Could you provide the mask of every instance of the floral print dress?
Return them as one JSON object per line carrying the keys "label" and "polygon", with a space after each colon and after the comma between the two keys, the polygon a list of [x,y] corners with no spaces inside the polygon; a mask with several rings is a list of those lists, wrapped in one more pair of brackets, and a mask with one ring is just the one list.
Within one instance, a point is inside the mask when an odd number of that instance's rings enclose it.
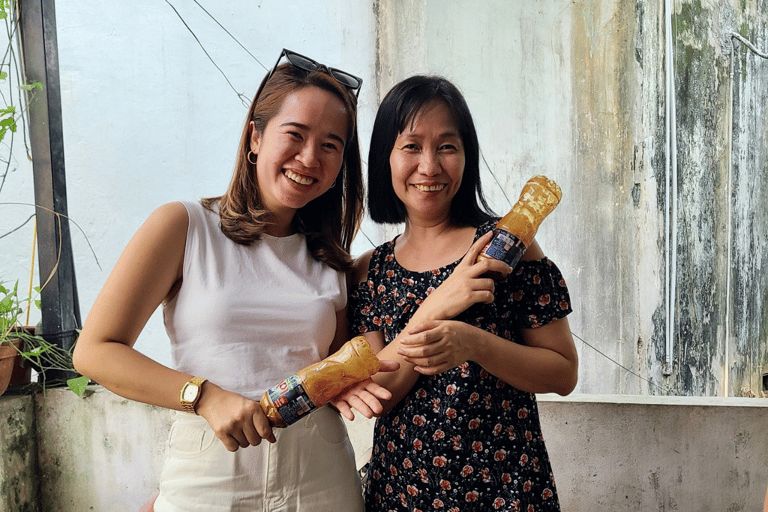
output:
{"label": "floral print dress", "polygon": [[[377,420],[365,494],[367,511],[520,511],[527,512],[560,510],[551,468],[541,431],[535,395],[512,387],[470,360],[459,366],[435,376],[421,376],[406,397],[391,410]],[[383,330],[386,344],[390,343],[406,325],[422,301],[452,273],[458,262],[431,271],[413,272],[401,267],[395,259],[393,240],[373,250],[367,279],[351,291],[349,308],[350,326],[354,334]],[[475,304],[456,318],[516,343],[521,343],[519,327],[536,328],[572,312],[568,291],[559,269],[547,257],[537,261],[521,261],[506,279],[496,284],[495,301],[491,304]],[[492,220],[477,228],[475,239],[494,227]]]}

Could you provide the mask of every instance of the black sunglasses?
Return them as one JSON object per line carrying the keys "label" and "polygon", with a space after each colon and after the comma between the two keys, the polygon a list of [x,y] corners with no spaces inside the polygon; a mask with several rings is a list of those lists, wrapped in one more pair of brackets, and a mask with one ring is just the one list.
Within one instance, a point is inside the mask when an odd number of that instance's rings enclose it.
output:
{"label": "black sunglasses", "polygon": [[342,85],[353,91],[357,98],[362,84],[362,79],[339,69],[327,66],[307,57],[287,49],[283,49],[275,65],[270,71],[263,83],[265,85],[274,73],[284,55],[290,64],[298,68],[309,72],[320,71],[324,71],[330,75]]}

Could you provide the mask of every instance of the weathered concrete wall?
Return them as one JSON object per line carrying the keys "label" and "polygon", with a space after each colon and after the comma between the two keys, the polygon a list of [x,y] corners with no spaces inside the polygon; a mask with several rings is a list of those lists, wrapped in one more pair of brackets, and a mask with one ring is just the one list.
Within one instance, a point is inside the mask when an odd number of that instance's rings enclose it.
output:
{"label": "weathered concrete wall", "polygon": [[[380,93],[412,73],[436,73],[452,79],[464,91],[476,120],[488,173],[482,177],[493,206],[500,214],[508,209],[522,183],[532,174],[543,173],[558,181],[564,192],[563,202],[544,224],[537,237],[547,253],[561,266],[571,289],[575,312],[570,318],[572,329],[580,338],[581,372],[578,392],[739,396],[744,388],[758,395],[763,364],[767,361],[768,316],[766,282],[768,211],[764,205],[768,175],[768,62],[730,39],[735,30],[764,51],[768,48],[768,4],[767,0],[710,2],[673,0],[672,33],[676,142],[675,160],[667,149],[666,43],[664,2],[601,0],[539,2],[402,0],[378,0],[378,61]],[[672,322],[671,352],[667,355],[667,321]],[[667,302],[668,280],[673,298],[669,315]],[[734,78],[729,75],[733,55]]]}
{"label": "weathered concrete wall", "polygon": [[53,389],[36,396],[38,464],[41,500],[41,512],[98,510],[106,512],[134,512],[156,493],[158,477],[162,468],[165,443],[171,422],[169,410],[144,405],[120,397],[99,387],[93,394],[81,399],[67,389]]}
{"label": "weathered concrete wall", "polygon": [[38,480],[36,471],[37,457],[37,447],[35,435],[35,419],[34,402],[32,396],[20,396],[16,397],[2,396],[0,400],[0,446],[0,512],[37,512],[38,494]]}
{"label": "weathered concrete wall", "polygon": [[768,45],[768,1],[755,1],[736,4],[689,2],[675,4],[675,54],[678,125],[678,267],[678,345],[676,353],[678,389],[691,394],[713,394],[717,393],[738,394],[742,388],[759,389],[759,378],[766,355],[766,281],[763,269],[768,260],[766,251],[767,213],[764,203],[768,173],[766,134],[768,127],[765,112],[768,101],[768,60],[761,59],[730,37],[736,31],[763,49]]}
{"label": "weathered concrete wall", "polygon": [[[670,510],[728,512],[759,510],[768,481],[765,463],[768,458],[768,431],[765,427],[768,400],[740,398],[662,397],[574,395],[568,398],[546,395],[539,397],[542,427],[552,462],[563,510],[570,512]],[[156,490],[169,424],[168,411],[125,400],[101,388],[93,386],[94,393],[83,399],[64,389],[51,390],[45,403],[38,395],[36,405],[41,493],[40,512],[81,511],[106,512],[135,512]],[[347,424],[359,462],[363,461],[372,441],[371,421],[356,421]],[[0,398],[0,414],[12,407],[28,426],[35,420],[31,397]],[[34,455],[28,455],[19,467],[28,481],[34,480]],[[15,452],[10,443],[0,444],[0,462],[11,459]],[[33,500],[27,509],[7,505],[0,500],[0,511],[37,511]],[[31,447],[35,436],[14,428],[14,434],[24,435]],[[4,480],[7,465],[0,465],[0,482]]]}
{"label": "weathered concrete wall", "polygon": [[768,482],[768,429],[764,429],[768,400],[752,398],[657,397],[617,395],[576,395],[568,398],[544,396],[539,398],[542,427],[550,455],[563,510],[568,512],[609,511],[681,511],[712,512],[761,510]]}
{"label": "weathered concrete wall", "polygon": [[[730,82],[733,97],[732,122],[729,131],[732,137],[730,156],[729,194],[730,234],[726,241],[728,251],[730,278],[729,316],[727,320],[730,334],[726,348],[732,394],[744,387],[759,388],[761,374],[767,372],[768,354],[768,279],[765,274],[768,267],[768,210],[765,203],[768,196],[768,59],[758,57],[743,44],[732,39],[732,50],[727,57],[732,59],[734,74]],[[737,31],[757,45],[764,54],[768,54],[768,1],[746,2],[745,13],[737,16],[735,23]]]}

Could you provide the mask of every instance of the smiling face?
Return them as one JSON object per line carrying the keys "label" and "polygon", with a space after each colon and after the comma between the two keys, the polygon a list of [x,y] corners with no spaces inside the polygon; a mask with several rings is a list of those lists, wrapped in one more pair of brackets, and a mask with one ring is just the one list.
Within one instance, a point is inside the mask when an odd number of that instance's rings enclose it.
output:
{"label": "smiling face", "polygon": [[403,129],[397,137],[390,155],[390,165],[392,172],[392,184],[396,195],[403,202],[409,218],[413,221],[417,217],[431,223],[440,222],[449,218],[451,202],[461,184],[465,163],[465,155],[462,140],[450,109],[443,101],[434,101],[424,106]]}
{"label": "smiling face", "polygon": [[256,155],[256,174],[262,206],[274,214],[277,231],[281,233],[288,229],[296,211],[324,193],[332,186],[342,166],[347,133],[348,115],[341,100],[333,94],[317,87],[309,86],[297,90],[286,96],[278,113],[269,120],[263,132],[256,131],[251,122],[250,150]]}

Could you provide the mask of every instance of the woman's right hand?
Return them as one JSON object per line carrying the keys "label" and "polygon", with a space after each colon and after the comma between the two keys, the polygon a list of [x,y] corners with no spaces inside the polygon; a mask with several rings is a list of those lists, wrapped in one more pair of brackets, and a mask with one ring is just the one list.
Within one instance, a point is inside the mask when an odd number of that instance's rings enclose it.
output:
{"label": "woman's right hand", "polygon": [[271,443],[276,442],[271,426],[258,401],[248,399],[236,393],[225,390],[208,381],[203,384],[201,395],[196,408],[196,412],[207,420],[215,434],[224,444],[227,450],[234,452],[239,448],[259,445],[263,438]]}
{"label": "woman's right hand", "polygon": [[493,279],[489,277],[482,277],[488,272],[497,272],[505,276],[513,270],[508,265],[500,260],[488,258],[476,262],[478,256],[492,237],[492,230],[475,241],[449,277],[427,297],[414,315],[414,319],[418,317],[418,322],[430,320],[448,320],[452,319],[476,303],[491,303],[494,299],[495,284]]}

